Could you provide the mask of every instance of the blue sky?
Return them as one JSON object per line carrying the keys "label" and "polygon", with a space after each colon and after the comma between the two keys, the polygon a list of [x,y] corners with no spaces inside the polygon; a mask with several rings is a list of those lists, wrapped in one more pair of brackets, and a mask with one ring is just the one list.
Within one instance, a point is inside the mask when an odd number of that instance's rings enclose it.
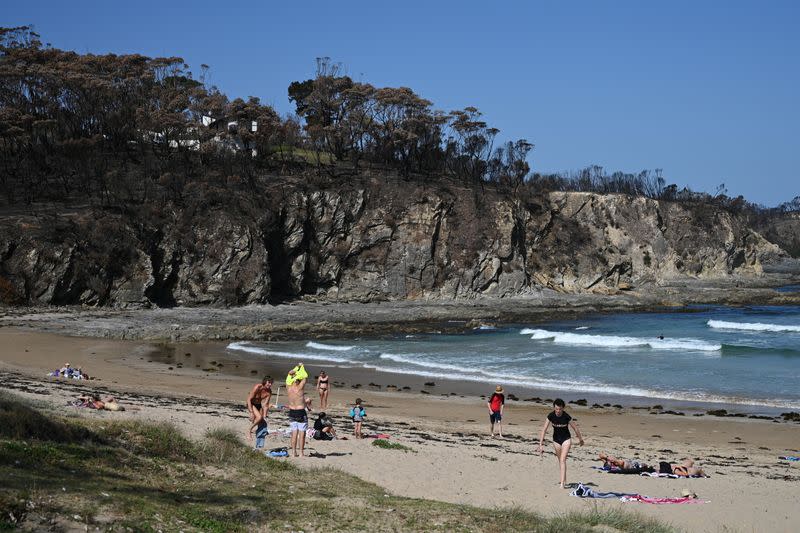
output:
{"label": "blue sky", "polygon": [[263,2],[137,2],[4,0],[0,14],[0,26],[34,24],[44,41],[58,48],[97,53],[137,53],[183,57],[197,73],[202,62],[210,65],[210,80],[231,97],[255,95],[282,113],[292,111],[285,92],[289,82],[313,77],[316,56],[328,56],[341,63],[350,77],[379,86],[409,86],[444,111],[475,105],[504,140],[524,138],[536,144],[530,161],[537,172],[573,170],[592,164],[623,171],[662,168],[667,181],[710,192],[723,182],[730,193],[770,206],[800,195],[800,104],[800,2],[682,1],[660,2],[626,1],[428,2],[305,2],[301,8]]}

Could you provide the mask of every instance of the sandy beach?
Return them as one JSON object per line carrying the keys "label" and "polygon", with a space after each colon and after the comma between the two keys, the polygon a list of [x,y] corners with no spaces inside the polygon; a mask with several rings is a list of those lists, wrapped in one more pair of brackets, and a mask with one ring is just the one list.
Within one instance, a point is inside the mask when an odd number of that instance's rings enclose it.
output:
{"label": "sandy beach", "polygon": [[[383,374],[383,381],[357,387],[351,376],[334,375],[329,411],[342,435],[349,435],[352,426],[346,415],[348,405],[357,395],[364,399],[369,418],[364,431],[388,433],[392,440],[413,448],[411,453],[374,448],[368,439],[309,443],[310,457],[296,461],[310,469],[323,466],[338,468],[375,483],[394,494],[488,507],[517,506],[546,514],[598,506],[617,506],[641,512],[689,531],[797,531],[800,521],[794,490],[800,480],[799,464],[777,460],[779,455],[799,455],[800,424],[775,420],[651,414],[654,410],[585,407],[571,404],[567,408],[583,430],[587,445],[572,448],[567,481],[589,483],[598,491],[636,492],[654,497],[677,497],[686,487],[709,503],[693,505],[651,505],[610,500],[580,500],[557,487],[558,469],[551,452],[538,457],[533,440],[550,408],[541,402],[507,401],[504,439],[489,439],[485,400],[471,387],[439,384],[422,394],[418,383]],[[285,372],[290,364],[286,359],[261,365],[240,363],[236,372],[207,371],[213,355],[221,352],[218,344],[155,345],[142,342],[70,337],[6,327],[0,329],[0,367],[4,390],[80,416],[171,421],[189,436],[199,436],[209,429],[227,427],[244,434],[247,424],[244,400],[250,387],[263,372]],[[696,457],[711,478],[678,480],[607,474],[589,467],[601,464],[592,459],[602,450],[649,462]],[[87,411],[65,406],[69,399],[89,390],[116,396],[129,409],[119,413]],[[69,382],[44,375],[67,362],[82,367],[99,379]],[[282,413],[271,413],[269,447],[289,444],[278,430],[288,425]],[[390,380],[399,390],[385,391]],[[569,393],[565,401],[579,397]]]}

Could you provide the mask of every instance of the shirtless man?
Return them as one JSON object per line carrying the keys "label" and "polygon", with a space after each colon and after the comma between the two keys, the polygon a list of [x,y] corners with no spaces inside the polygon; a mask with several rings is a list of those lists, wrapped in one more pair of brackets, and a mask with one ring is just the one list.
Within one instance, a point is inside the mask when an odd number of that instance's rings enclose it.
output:
{"label": "shirtless man", "polygon": [[[291,444],[292,452],[294,457],[304,457],[304,451],[306,432],[308,426],[307,421],[306,400],[304,390],[308,375],[304,368],[303,364],[301,361],[294,369],[290,371],[287,377],[287,391],[289,412],[288,413],[291,431]],[[297,449],[299,445],[300,453],[298,456]]]}
{"label": "shirtless man", "polygon": [[260,384],[256,384],[250,392],[247,398],[246,404],[250,415],[251,425],[248,435],[251,437],[255,429],[267,416],[269,409],[269,404],[272,394],[271,388],[273,381],[270,376],[265,376]]}

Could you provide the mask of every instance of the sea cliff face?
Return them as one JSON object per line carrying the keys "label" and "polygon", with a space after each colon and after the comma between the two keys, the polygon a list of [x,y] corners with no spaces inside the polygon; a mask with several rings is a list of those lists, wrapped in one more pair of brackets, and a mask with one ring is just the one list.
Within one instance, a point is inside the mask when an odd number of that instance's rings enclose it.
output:
{"label": "sea cliff face", "polygon": [[760,276],[764,264],[782,259],[787,254],[729,212],[709,206],[697,206],[625,196],[584,193],[553,193],[527,200],[461,194],[419,187],[401,196],[375,188],[344,191],[288,192],[277,207],[245,215],[232,209],[212,209],[201,213],[175,209],[155,222],[124,214],[78,212],[45,219],[28,216],[3,217],[0,239],[0,294],[9,302],[39,304],[198,306],[244,305],[312,297],[322,300],[374,301],[390,299],[466,299],[525,295],[545,287],[567,293],[637,291],[654,284],[683,279],[717,279]]}

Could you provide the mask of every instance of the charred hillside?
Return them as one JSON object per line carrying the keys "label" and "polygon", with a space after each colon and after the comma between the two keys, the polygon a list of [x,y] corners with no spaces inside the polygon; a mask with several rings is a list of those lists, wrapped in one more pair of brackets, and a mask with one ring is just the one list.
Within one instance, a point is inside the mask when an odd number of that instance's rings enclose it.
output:
{"label": "charred hillside", "polygon": [[272,303],[308,297],[331,300],[371,301],[393,299],[464,299],[523,295],[543,288],[572,293],[588,292],[609,294],[682,279],[720,280],[731,276],[758,277],[766,264],[786,257],[786,253],[750,228],[744,219],[722,209],[619,195],[555,191],[526,199],[491,193],[477,197],[461,187],[437,188],[378,180],[360,187],[332,189],[285,186],[264,189],[271,202],[257,202],[245,195],[235,195],[222,203],[183,208],[118,211],[87,208],[43,216],[9,215],[0,218],[0,278],[7,303],[52,304],[192,306]]}

